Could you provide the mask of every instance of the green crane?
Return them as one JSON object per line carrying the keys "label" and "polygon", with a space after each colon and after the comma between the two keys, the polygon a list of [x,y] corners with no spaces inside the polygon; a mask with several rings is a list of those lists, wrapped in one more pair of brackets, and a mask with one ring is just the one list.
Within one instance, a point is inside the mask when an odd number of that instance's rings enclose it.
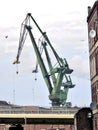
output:
{"label": "green crane", "polygon": [[[17,54],[15,62],[12,64],[18,63],[16,64],[20,63],[19,60],[20,55],[24,45],[26,38],[28,32],[33,46],[33,48],[34,48],[38,63],[38,65],[39,65],[44,79],[46,83],[47,87],[49,91],[49,98],[51,101],[52,106],[66,106],[66,102],[69,88],[72,88],[76,85],[72,84],[71,77],[69,76],[73,71],[74,70],[70,69],[68,64],[65,58],[64,59],[60,57],[59,56],[53,47],[46,33],[42,31],[35,20],[32,16],[31,13],[28,13],[25,19],[22,23],[21,25],[21,29],[19,41],[19,45]],[[32,28],[30,22],[32,20],[36,26],[38,30],[41,34],[42,35],[40,40],[42,49],[44,52],[46,57],[47,65],[45,65],[45,63],[42,57],[42,52],[39,48],[33,35],[32,30],[31,32]],[[50,47],[54,56],[56,60],[55,66],[51,60],[51,56],[50,58],[48,47]],[[36,68],[33,72],[37,72],[37,65]]]}

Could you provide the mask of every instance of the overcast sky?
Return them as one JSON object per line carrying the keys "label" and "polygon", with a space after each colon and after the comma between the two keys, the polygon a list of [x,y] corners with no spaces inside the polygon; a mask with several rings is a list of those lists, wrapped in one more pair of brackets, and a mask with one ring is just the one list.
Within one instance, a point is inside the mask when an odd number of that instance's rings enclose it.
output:
{"label": "overcast sky", "polygon": [[[66,58],[69,64],[70,68],[74,69],[74,71],[71,75],[72,80],[75,85],[75,88],[69,90],[67,102],[71,101],[73,105],[82,106],[89,106],[91,102],[90,78],[89,73],[89,63],[88,42],[87,21],[86,23],[88,13],[87,12],[87,7],[94,4],[93,0],[54,0],[15,0],[3,0],[0,4],[0,74],[1,72],[0,79],[0,87],[1,91],[0,96],[0,100],[6,100],[7,102],[14,103],[20,105],[30,105],[49,106],[51,105],[47,95],[49,95],[47,86],[44,82],[43,78],[40,71],[36,76],[38,81],[35,81],[35,74],[32,74],[32,70],[34,69],[35,65],[36,58],[35,57],[35,53],[33,49],[31,41],[26,42],[21,56],[21,63],[18,67],[19,73],[18,75],[16,74],[17,66],[12,64],[16,57],[18,46],[19,37],[20,31],[20,27],[22,22],[25,18],[27,13],[30,12],[40,26],[43,31],[46,31],[49,38],[52,44],[59,55]],[[4,37],[8,35],[8,39]]]}

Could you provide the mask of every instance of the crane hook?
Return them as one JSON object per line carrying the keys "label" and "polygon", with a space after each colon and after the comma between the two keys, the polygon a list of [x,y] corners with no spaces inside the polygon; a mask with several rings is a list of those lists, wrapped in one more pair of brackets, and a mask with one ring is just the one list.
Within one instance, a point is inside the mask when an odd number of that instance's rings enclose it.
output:
{"label": "crane hook", "polygon": [[18,63],[16,66],[16,74],[18,74],[19,73],[18,68]]}
{"label": "crane hook", "polygon": [[16,75],[17,74],[20,72],[16,71]]}

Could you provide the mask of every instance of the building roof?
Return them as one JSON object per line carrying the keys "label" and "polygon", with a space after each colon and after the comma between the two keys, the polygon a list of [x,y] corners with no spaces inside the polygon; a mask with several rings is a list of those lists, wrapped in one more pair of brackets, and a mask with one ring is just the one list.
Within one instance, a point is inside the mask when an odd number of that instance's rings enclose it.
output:
{"label": "building roof", "polygon": [[87,23],[89,21],[94,12],[95,8],[98,10],[98,0],[96,1],[95,2],[92,8],[89,6],[88,7],[88,12]]}
{"label": "building roof", "polygon": [[5,101],[0,101],[0,106],[5,105],[10,105]]}

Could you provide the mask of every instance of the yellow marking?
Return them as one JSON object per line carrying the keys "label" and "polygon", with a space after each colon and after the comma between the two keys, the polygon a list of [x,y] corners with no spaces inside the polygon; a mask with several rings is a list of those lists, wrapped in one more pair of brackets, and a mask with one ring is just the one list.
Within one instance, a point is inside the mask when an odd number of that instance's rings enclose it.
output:
{"label": "yellow marking", "polygon": [[98,46],[98,40],[94,45],[90,51],[90,55],[93,53]]}
{"label": "yellow marking", "polygon": [[60,119],[61,117],[61,119],[66,118],[74,118],[74,114],[0,114],[0,118],[56,118]]}
{"label": "yellow marking", "polygon": [[93,111],[93,115],[94,114],[98,113],[98,109],[94,109]]}
{"label": "yellow marking", "polygon": [[98,75],[96,76],[91,80],[91,84],[95,83],[98,79]]}

